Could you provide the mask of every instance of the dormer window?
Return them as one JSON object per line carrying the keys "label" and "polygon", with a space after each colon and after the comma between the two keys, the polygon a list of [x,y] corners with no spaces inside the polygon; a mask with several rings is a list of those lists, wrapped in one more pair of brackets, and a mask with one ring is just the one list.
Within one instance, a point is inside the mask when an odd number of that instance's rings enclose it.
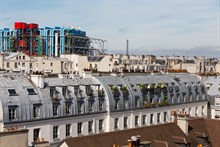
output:
{"label": "dormer window", "polygon": [[59,104],[53,104],[53,116],[55,116],[59,115]]}
{"label": "dormer window", "polygon": [[36,93],[34,89],[32,88],[27,88],[28,95],[36,95]]}
{"label": "dormer window", "polygon": [[65,106],[65,114],[67,115],[71,114],[71,103],[66,103]]}
{"label": "dormer window", "polygon": [[67,87],[62,87],[62,93],[64,97],[65,98],[67,94]]}
{"label": "dormer window", "polygon": [[77,104],[78,108],[77,106],[78,112],[78,114],[80,114],[84,112],[84,103],[82,101],[78,101]]}
{"label": "dormer window", "polygon": [[33,105],[33,117],[35,118],[39,118],[40,116],[40,105]]}
{"label": "dormer window", "polygon": [[9,107],[8,110],[9,121],[12,121],[17,119],[16,108],[16,106],[12,106],[14,107]]}
{"label": "dormer window", "polygon": [[50,87],[50,95],[53,99],[55,91],[55,87]]}
{"label": "dormer window", "polygon": [[8,89],[9,95],[10,96],[17,96],[19,94],[17,94],[15,89]]}

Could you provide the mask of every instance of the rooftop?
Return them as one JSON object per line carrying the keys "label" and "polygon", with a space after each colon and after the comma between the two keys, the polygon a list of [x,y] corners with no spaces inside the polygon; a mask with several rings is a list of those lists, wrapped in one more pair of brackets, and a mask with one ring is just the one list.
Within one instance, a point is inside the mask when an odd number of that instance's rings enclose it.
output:
{"label": "rooftop", "polygon": [[219,141],[220,136],[219,131],[220,133],[220,121],[216,120],[212,120],[200,118],[195,119],[189,119],[189,134],[187,135],[179,128],[176,122],[172,123],[164,124],[160,125],[150,126],[143,127],[131,129],[100,134],[87,136],[78,137],[72,138],[68,138],[63,141],[69,146],[74,147],[82,147],[86,146],[95,147],[111,146],[115,144],[123,146],[128,144],[127,140],[131,138],[131,136],[135,136],[140,135],[141,137],[140,141],[150,141],[153,147],[161,146],[165,146],[172,147],[178,144],[185,144],[190,143],[190,146],[196,146],[199,144],[205,144],[206,140],[208,142],[207,146],[211,146],[216,147],[220,144],[220,139]]}

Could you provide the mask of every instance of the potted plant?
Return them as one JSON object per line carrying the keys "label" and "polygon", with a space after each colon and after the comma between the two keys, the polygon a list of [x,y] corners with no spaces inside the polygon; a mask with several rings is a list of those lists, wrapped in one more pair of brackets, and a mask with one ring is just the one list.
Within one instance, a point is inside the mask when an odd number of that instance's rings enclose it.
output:
{"label": "potted plant", "polygon": [[98,90],[98,97],[100,97],[100,98],[104,97],[104,90],[102,89],[100,90]]}
{"label": "potted plant", "polygon": [[155,107],[155,106],[154,102],[151,102],[150,104],[151,108]]}
{"label": "potted plant", "polygon": [[114,97],[119,97],[120,95],[120,94],[119,90],[117,86],[112,86],[111,89]]}
{"label": "potted plant", "polygon": [[158,102],[158,106],[161,107],[163,106],[163,103],[162,102]]}
{"label": "potted plant", "polygon": [[146,107],[148,106],[148,98],[144,98],[143,101],[143,106]]}

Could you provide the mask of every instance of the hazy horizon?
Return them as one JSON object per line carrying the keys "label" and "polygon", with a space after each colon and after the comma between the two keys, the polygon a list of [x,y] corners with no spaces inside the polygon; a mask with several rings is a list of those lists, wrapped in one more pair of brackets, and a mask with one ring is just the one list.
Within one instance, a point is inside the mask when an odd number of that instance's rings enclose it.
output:
{"label": "hazy horizon", "polygon": [[177,52],[195,55],[197,50],[199,55],[214,56],[219,57],[220,47],[220,17],[220,4],[219,0],[181,0],[177,1],[173,0],[154,0],[118,0],[79,0],[75,1],[69,0],[65,0],[61,1],[57,0],[40,0],[36,1],[30,0],[0,0],[0,28],[12,28],[15,21],[20,21],[29,23],[31,22],[38,23],[40,27],[51,26],[70,26],[79,27],[86,31],[88,36],[95,38],[100,38],[108,41],[107,48],[109,52],[118,52],[125,49],[125,43],[128,38],[130,42],[129,47],[132,52],[147,52],[151,53],[155,52],[159,54],[174,54]]}

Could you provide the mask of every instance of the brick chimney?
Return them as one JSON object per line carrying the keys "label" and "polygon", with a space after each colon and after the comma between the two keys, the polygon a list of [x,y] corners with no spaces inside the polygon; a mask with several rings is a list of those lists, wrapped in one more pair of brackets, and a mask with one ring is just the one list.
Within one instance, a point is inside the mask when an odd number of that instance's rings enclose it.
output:
{"label": "brick chimney", "polygon": [[186,114],[186,112],[179,112],[181,113],[177,114],[177,124],[180,128],[185,134],[188,134],[188,124],[189,114]]}
{"label": "brick chimney", "polygon": [[137,135],[136,138],[137,138],[136,145],[139,146],[140,146],[140,135]]}

